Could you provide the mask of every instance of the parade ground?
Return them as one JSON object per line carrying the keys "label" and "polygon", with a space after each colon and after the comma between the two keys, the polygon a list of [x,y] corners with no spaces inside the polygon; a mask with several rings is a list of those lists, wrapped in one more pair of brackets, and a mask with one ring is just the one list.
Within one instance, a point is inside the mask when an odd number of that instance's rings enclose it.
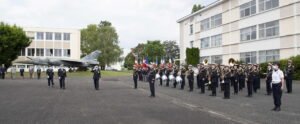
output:
{"label": "parade ground", "polygon": [[233,95],[231,87],[231,99],[227,100],[223,100],[223,95],[218,88],[217,97],[212,97],[208,95],[212,92],[208,91],[204,94],[199,94],[198,88],[192,92],[188,92],[187,85],[184,90],[176,89],[164,86],[160,86],[156,82],[156,98],[149,97],[149,84],[144,82],[139,82],[138,89],[133,89],[133,84],[132,77],[127,76],[123,77],[104,77],[100,82],[100,90],[96,91],[93,87],[93,82],[91,77],[71,77],[66,79],[66,90],[59,90],[58,79],[55,79],[55,87],[48,87],[45,79],[38,80],[36,79],[17,79],[13,80],[9,79],[4,80],[0,80],[0,123],[3,124],[97,124],[189,124],[215,124],[219,123],[230,124],[261,124],[300,124],[300,82],[294,82],[293,94],[283,93],[281,112],[275,112],[270,110],[274,107],[272,96],[265,96],[265,83],[262,79],[262,88],[251,98],[246,97],[246,91],[242,91],[237,95]]}

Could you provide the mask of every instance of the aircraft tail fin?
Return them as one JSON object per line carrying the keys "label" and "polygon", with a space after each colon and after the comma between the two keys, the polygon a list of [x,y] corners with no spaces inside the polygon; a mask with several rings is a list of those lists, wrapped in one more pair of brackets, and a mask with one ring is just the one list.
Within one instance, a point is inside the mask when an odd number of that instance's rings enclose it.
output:
{"label": "aircraft tail fin", "polygon": [[86,56],[81,59],[82,60],[97,60],[101,52],[102,51],[97,50],[93,52]]}

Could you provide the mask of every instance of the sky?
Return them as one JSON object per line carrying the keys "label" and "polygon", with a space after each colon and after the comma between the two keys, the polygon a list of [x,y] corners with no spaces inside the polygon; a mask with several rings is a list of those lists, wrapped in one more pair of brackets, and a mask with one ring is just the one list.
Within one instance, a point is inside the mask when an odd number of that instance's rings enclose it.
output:
{"label": "sky", "polygon": [[85,28],[90,24],[98,24],[102,20],[110,21],[116,29],[119,36],[120,47],[124,49],[124,53],[125,55],[134,47],[139,43],[144,43],[148,40],[174,40],[178,42],[179,36],[179,26],[177,20],[189,14],[190,14],[193,4],[197,4],[208,5],[216,0],[0,0],[0,21],[10,24],[15,24],[22,27],[35,27],[58,28],[63,28],[80,29]]}

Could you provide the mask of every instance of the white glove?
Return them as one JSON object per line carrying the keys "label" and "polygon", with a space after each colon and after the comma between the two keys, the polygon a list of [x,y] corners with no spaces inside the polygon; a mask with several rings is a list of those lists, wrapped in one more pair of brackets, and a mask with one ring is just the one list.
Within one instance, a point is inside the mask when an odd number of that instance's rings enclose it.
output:
{"label": "white glove", "polygon": [[49,79],[49,76],[46,77]]}
{"label": "white glove", "polygon": [[225,83],[223,80],[221,83]]}
{"label": "white glove", "polygon": [[59,76],[59,81],[61,79]]}
{"label": "white glove", "polygon": [[209,84],[211,84],[211,81],[209,81]]}

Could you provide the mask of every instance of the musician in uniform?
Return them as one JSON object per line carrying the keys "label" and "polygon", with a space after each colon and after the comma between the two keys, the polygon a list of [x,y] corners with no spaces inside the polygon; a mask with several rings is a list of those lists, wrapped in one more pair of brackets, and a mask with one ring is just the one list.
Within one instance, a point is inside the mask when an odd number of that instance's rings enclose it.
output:
{"label": "musician in uniform", "polygon": [[137,89],[137,85],[138,81],[137,82],[138,79],[138,74],[139,76],[138,71],[135,66],[134,68],[133,66],[133,76],[134,84],[134,88]]}
{"label": "musician in uniform", "polygon": [[148,97],[155,97],[155,76],[156,72],[155,74],[155,69],[151,67],[149,71],[149,83],[151,95]]}
{"label": "musician in uniform", "polygon": [[199,74],[200,70],[200,64],[197,65],[198,72],[196,76],[197,83],[197,87],[199,90],[201,86],[200,83],[200,72]]}
{"label": "musician in uniform", "polygon": [[58,74],[59,78],[60,86],[61,89],[65,89],[65,79],[67,76],[66,71],[63,66],[62,64],[61,66],[58,70]]}
{"label": "musician in uniform", "polygon": [[200,64],[200,68],[199,75],[200,82],[201,94],[204,94],[205,92],[205,84],[207,77],[207,70],[205,69],[203,64]]}
{"label": "musician in uniform", "polygon": [[174,69],[174,73],[173,74],[175,79],[173,83],[173,87],[176,88],[178,83],[176,80],[177,75],[178,75],[179,70],[177,66],[175,64]]}
{"label": "musician in uniform", "polygon": [[166,85],[168,88],[169,86],[170,78],[169,77],[172,71],[172,68],[168,67],[166,71],[167,80]]}
{"label": "musician in uniform", "polygon": [[181,85],[181,90],[183,90],[185,85],[186,71],[185,67],[182,65],[180,72],[182,80]]}
{"label": "musician in uniform", "polygon": [[194,75],[193,66],[191,65],[189,65],[188,75],[187,76],[189,84],[189,85],[190,90],[188,91],[192,92],[193,91],[194,83]]}
{"label": "musician in uniform", "polygon": [[259,88],[259,81],[260,83],[259,79],[260,81],[259,71],[257,67],[258,67],[258,65],[254,65],[252,68],[254,69],[252,69],[253,79],[253,91],[256,93]]}
{"label": "musician in uniform", "polygon": [[143,81],[143,78],[141,66],[142,65],[138,66],[138,73],[139,81]]}
{"label": "musician in uniform", "polygon": [[271,95],[272,89],[271,90],[272,76],[272,71],[273,73],[272,65],[270,64],[268,64],[266,74],[266,93],[267,91],[266,95]]}
{"label": "musician in uniform", "polygon": [[288,60],[288,64],[285,68],[285,75],[286,83],[287,93],[292,93],[292,84],[294,69],[295,68],[292,64],[292,60]]}
{"label": "musician in uniform", "polygon": [[216,96],[216,90],[218,82],[219,72],[219,70],[217,69],[215,64],[212,64],[211,69],[209,75],[209,82],[212,92],[213,93],[209,96]]}
{"label": "musician in uniform", "polygon": [[[224,81],[223,80],[222,75],[224,71],[224,65],[220,65],[219,69],[220,75],[219,76],[220,82]],[[220,83],[220,88],[221,92],[224,91],[224,84],[225,83]]]}
{"label": "musician in uniform", "polygon": [[160,80],[159,78],[160,82],[160,85],[164,84],[161,82],[163,82],[162,79],[163,74],[164,76],[165,70],[163,66],[162,65],[158,71],[158,72],[160,76]]}
{"label": "musician in uniform", "polygon": [[237,71],[238,75],[238,81],[239,87],[239,91],[240,91],[244,90],[242,89],[245,88],[245,72],[243,66],[244,65],[240,65]]}
{"label": "musician in uniform", "polygon": [[230,68],[229,70],[230,67],[229,66],[225,66],[224,69],[223,76],[222,74],[223,81],[222,82],[224,85],[224,99],[230,99],[230,87],[231,79]]}
{"label": "musician in uniform", "polygon": [[252,97],[253,85],[253,79],[254,81],[253,77],[254,79],[252,72],[252,64],[248,64],[248,66],[246,70],[246,77],[247,87],[248,95],[246,96],[251,97]]}
{"label": "musician in uniform", "polygon": [[232,69],[231,70],[231,84],[233,85],[234,89],[234,93],[235,95],[238,94],[238,75],[237,70],[238,72],[237,68],[238,70],[238,65],[234,65]]}

